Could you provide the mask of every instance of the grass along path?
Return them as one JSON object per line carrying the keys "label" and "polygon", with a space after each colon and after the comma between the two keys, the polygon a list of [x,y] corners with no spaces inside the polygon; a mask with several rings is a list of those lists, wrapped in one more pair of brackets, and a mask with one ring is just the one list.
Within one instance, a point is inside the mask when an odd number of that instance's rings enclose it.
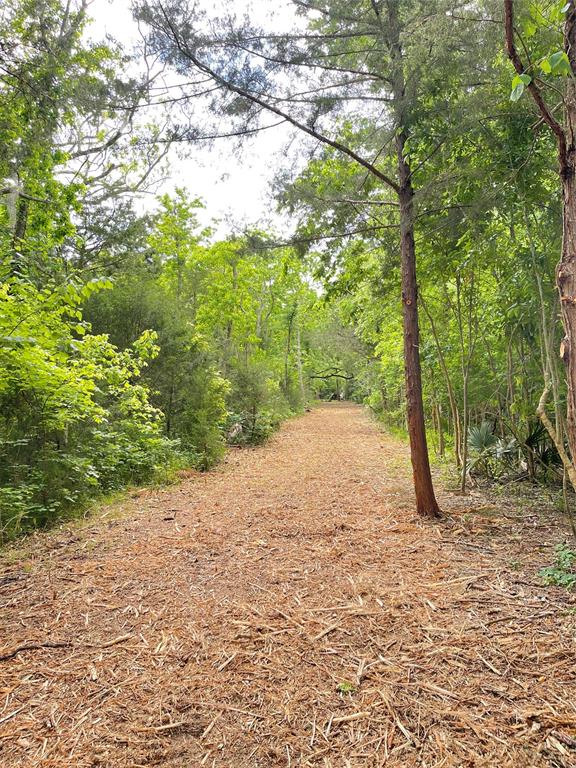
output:
{"label": "grass along path", "polygon": [[0,766],[56,768],[216,767],[220,768],[428,766],[568,767],[576,765],[576,625],[572,598],[558,589],[544,589],[535,573],[550,560],[550,547],[559,533],[537,514],[515,515],[510,506],[489,507],[476,497],[441,499],[450,516],[438,525],[416,519],[413,512],[407,449],[403,443],[381,434],[359,407],[331,403],[289,423],[263,448],[230,452],[220,469],[165,490],[136,494],[123,517],[33,537],[32,556],[7,560],[0,575]]}

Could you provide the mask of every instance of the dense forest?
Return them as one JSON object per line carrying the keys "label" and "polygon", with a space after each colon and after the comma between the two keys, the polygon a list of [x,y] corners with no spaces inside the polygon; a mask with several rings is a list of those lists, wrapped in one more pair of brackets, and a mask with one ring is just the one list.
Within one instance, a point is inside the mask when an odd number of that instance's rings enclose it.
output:
{"label": "dense forest", "polygon": [[[574,2],[365,0],[301,0],[287,17],[253,16],[224,1],[217,10],[180,0],[135,0],[132,10],[141,37],[135,45],[95,34],[88,0],[5,0],[0,18],[0,541],[84,508],[91,499],[136,484],[167,481],[183,468],[209,469],[222,457],[226,444],[260,444],[283,421],[319,399],[349,399],[366,405],[386,426],[409,434],[418,510],[424,515],[438,515],[427,451],[451,467],[462,491],[478,479],[527,481],[566,490],[576,479],[576,357],[569,353],[576,322],[576,144],[576,9]],[[278,228],[205,226],[201,188],[170,185],[171,170],[193,146],[213,155],[224,141],[258,148],[261,137],[281,124],[298,159],[270,171],[270,198],[291,226]]]}

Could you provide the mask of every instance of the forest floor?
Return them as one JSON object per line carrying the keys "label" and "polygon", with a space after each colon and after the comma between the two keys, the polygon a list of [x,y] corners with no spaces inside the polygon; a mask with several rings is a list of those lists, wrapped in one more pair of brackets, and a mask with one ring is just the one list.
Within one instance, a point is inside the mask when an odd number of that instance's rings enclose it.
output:
{"label": "forest floor", "polygon": [[543,587],[537,571],[552,560],[554,544],[562,537],[556,517],[529,505],[444,494],[445,521],[429,524],[414,515],[406,444],[382,434],[359,407],[334,403],[290,421],[265,447],[232,451],[215,472],[187,477],[178,487],[140,492],[103,517],[30,538],[21,549],[3,554],[0,572],[0,766],[55,768],[137,768],[141,766],[242,768],[306,766],[341,768],[433,766],[576,767],[576,599],[560,589]]}

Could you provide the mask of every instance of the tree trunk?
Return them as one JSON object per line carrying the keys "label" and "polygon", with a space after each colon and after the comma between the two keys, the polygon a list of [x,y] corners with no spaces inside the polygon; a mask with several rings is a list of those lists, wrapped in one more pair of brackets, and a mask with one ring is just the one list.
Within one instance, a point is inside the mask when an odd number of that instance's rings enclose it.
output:
{"label": "tree trunk", "polygon": [[561,305],[561,312],[565,335],[560,346],[560,355],[565,366],[567,381],[567,433],[571,456],[576,458],[576,188],[575,179],[572,175],[563,181],[564,215],[564,235],[561,261],[557,270],[557,284]]}
{"label": "tree trunk", "polygon": [[460,358],[462,381],[462,390],[463,394],[462,403],[462,440],[461,455],[462,461],[460,491],[465,494],[468,469],[468,432],[470,416],[468,408],[468,375],[470,359],[470,348],[468,348],[468,357],[466,354],[466,343],[465,343],[462,306],[462,279],[459,271],[457,272],[455,280],[456,290],[456,305],[455,309],[457,322],[460,347]]}
{"label": "tree trunk", "polygon": [[306,393],[304,381],[303,370],[302,356],[301,341],[301,336],[300,323],[298,320],[297,331],[297,365],[298,377],[302,406],[306,406]]}
{"label": "tree trunk", "polygon": [[398,193],[401,245],[401,278],[403,321],[404,359],[406,395],[406,420],[409,437],[417,511],[422,516],[434,518],[439,517],[441,513],[435,497],[430,468],[425,425],[419,343],[419,329],[417,295],[416,257],[414,233],[414,192],[409,161],[406,155],[406,143],[408,138],[409,108],[401,39],[401,25],[399,13],[400,0],[391,0],[386,4],[387,22],[384,40],[389,49],[391,58],[391,76],[396,128],[396,148],[398,175]]}
{"label": "tree trunk", "polygon": [[445,453],[445,446],[441,410],[440,405],[436,399],[433,406],[433,418],[434,428],[438,437],[438,443],[437,452],[439,457],[444,457]]}
{"label": "tree trunk", "polygon": [[[567,131],[567,150],[566,167],[562,176],[563,208],[563,238],[561,260],[557,268],[556,277],[565,336],[561,344],[560,355],[565,367],[567,382],[567,434],[572,462],[576,457],[576,149],[575,144],[576,122],[576,87],[572,79],[567,84],[566,105]],[[576,43],[576,24],[567,25],[566,30],[568,38],[567,43],[573,47]]]}
{"label": "tree trunk", "polygon": [[463,377],[463,419],[462,430],[463,434],[462,445],[462,457],[461,478],[460,489],[463,494],[466,490],[466,483],[468,472],[468,435],[469,423],[468,398],[468,376],[466,371]]}
{"label": "tree trunk", "polygon": [[416,257],[414,235],[413,191],[409,165],[405,156],[406,133],[401,128],[396,139],[399,178],[400,182],[399,204],[400,209],[402,293],[407,424],[408,428],[417,510],[420,515],[431,517],[440,517],[440,510],[434,493],[429,460],[425,425],[419,345],[419,330],[417,296]]}
{"label": "tree trunk", "polygon": [[422,297],[420,297],[420,301],[429,321],[432,334],[437,349],[439,362],[445,381],[452,419],[452,431],[454,439],[454,447],[455,459],[457,468],[460,468],[462,464],[461,441],[460,417],[456,400],[442,346],[431,311],[427,307]]}
{"label": "tree trunk", "polygon": [[524,220],[530,248],[532,268],[538,293],[540,308],[540,329],[543,379],[549,381],[552,392],[555,420],[555,430],[561,441],[565,432],[563,416],[560,405],[560,380],[558,360],[554,352],[554,343],[556,320],[558,309],[556,305],[557,299],[556,294],[552,303],[545,297],[543,282],[538,265],[536,244],[533,237],[527,207],[525,202],[524,207]]}
{"label": "tree trunk", "polygon": [[13,253],[12,264],[12,273],[17,274],[20,268],[22,256],[22,250],[24,246],[24,240],[26,233],[28,218],[28,212],[29,208],[28,201],[22,197],[19,197],[16,209],[16,216],[12,239],[12,249]]}
{"label": "tree trunk", "polygon": [[439,440],[439,444],[438,448],[440,457],[444,458],[445,454],[445,443],[443,426],[442,419],[442,412],[441,408],[439,404],[436,405],[437,411],[437,417]]}
{"label": "tree trunk", "polygon": [[284,393],[287,395],[289,391],[289,386],[290,382],[289,379],[290,369],[289,365],[292,346],[292,335],[294,320],[296,312],[296,307],[294,307],[291,312],[288,319],[287,334],[284,358]]}

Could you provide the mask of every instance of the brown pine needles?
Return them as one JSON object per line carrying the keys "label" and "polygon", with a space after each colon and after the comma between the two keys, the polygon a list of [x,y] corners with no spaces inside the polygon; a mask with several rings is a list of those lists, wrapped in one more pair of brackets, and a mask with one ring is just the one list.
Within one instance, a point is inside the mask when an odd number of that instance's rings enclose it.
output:
{"label": "brown pine needles", "polygon": [[2,617],[0,632],[0,765],[4,768],[137,768],[143,766],[234,768],[301,766],[344,768],[481,766],[566,768],[576,765],[575,598],[560,590],[542,587],[536,571],[548,562],[559,534],[556,522],[533,509],[521,514],[505,501],[489,508],[480,495],[441,499],[451,517],[442,523],[425,523],[413,515],[406,447],[380,434],[358,407],[331,404],[289,423],[265,448],[231,452],[224,466],[209,475],[190,478],[179,487],[134,496],[123,518],[32,537],[29,558],[7,560],[0,577]]}

